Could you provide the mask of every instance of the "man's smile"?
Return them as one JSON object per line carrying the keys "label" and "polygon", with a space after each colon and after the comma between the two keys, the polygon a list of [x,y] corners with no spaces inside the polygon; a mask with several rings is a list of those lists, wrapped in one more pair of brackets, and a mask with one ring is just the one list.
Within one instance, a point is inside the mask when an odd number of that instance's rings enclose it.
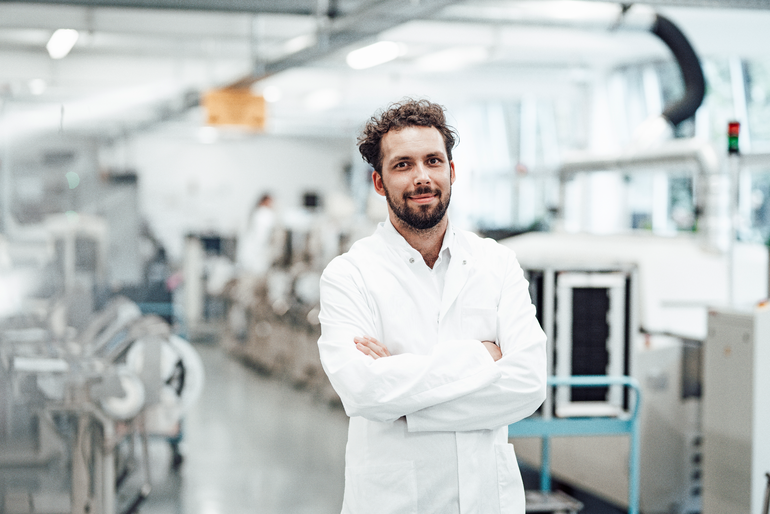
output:
{"label": "man's smile", "polygon": [[420,194],[422,195],[417,195],[411,196],[408,198],[416,203],[421,204],[431,203],[430,202],[437,196],[434,194]]}

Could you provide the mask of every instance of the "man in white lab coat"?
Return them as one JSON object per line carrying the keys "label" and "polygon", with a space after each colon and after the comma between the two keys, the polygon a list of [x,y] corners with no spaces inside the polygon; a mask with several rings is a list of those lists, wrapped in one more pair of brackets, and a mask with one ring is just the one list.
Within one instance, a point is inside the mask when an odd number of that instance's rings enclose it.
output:
{"label": "man in white lab coat", "polygon": [[545,399],[546,381],[545,335],[538,324],[523,273],[512,251],[495,242],[454,228],[446,215],[455,174],[451,153],[455,139],[454,131],[446,125],[443,107],[426,101],[406,100],[371,118],[359,140],[359,150],[375,170],[372,174],[375,191],[387,199],[389,217],[372,236],[363,239],[328,265],[321,279],[321,336],[318,342],[323,366],[350,417],[342,514],[523,514],[525,510],[523,486],[512,445],[508,444],[507,426],[533,413]]}

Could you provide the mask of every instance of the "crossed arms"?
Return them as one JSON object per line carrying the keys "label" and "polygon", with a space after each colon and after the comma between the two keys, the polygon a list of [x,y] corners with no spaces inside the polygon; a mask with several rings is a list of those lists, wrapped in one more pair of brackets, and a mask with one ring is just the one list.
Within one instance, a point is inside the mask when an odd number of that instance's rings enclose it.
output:
{"label": "crossed arms", "polygon": [[[354,337],[353,339],[357,349],[366,355],[368,355],[375,359],[383,357],[387,357],[391,355],[386,346],[372,337],[366,336]],[[489,352],[494,361],[498,361],[502,357],[502,353],[499,347],[494,342],[488,341],[480,341]]]}
{"label": "crossed arms", "polygon": [[463,431],[498,428],[522,419],[536,410],[545,398],[545,337],[536,320],[521,269],[511,256],[497,311],[498,343],[468,339],[446,340],[435,346],[429,355],[406,353],[391,355],[387,347],[373,336],[378,333],[373,314],[378,309],[369,295],[361,272],[346,259],[335,260],[326,270],[321,280],[321,313],[322,335],[318,342],[322,363],[349,416],[360,416],[375,421],[390,422],[405,416],[409,431]]}

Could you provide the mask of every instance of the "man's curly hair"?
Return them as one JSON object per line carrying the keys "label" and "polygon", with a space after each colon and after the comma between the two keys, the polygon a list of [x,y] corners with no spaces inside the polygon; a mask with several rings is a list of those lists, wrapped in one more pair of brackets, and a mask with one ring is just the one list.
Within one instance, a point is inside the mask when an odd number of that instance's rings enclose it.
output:
{"label": "man's curly hair", "polygon": [[371,117],[365,126],[362,133],[358,138],[359,150],[362,156],[378,173],[382,174],[382,164],[381,141],[385,134],[392,130],[397,131],[410,126],[435,127],[442,136],[444,141],[448,159],[452,161],[452,153],[457,137],[455,129],[447,125],[443,106],[436,104],[424,99],[418,100],[408,98],[399,102],[391,104],[383,111]]}

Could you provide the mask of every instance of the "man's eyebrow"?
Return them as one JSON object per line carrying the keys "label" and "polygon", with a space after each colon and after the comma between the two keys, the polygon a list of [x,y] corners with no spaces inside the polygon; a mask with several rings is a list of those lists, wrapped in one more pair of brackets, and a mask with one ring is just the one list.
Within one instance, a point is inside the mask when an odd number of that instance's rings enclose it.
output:
{"label": "man's eyebrow", "polygon": [[[407,160],[411,160],[414,158],[411,156],[398,156],[390,159],[389,162],[399,162]],[[443,158],[444,154],[441,152],[432,152],[425,155],[424,157],[427,158],[439,157]]]}
{"label": "man's eyebrow", "polygon": [[389,164],[405,161],[411,160],[413,158],[410,156],[398,156],[390,159],[388,161]]}
{"label": "man's eyebrow", "polygon": [[[401,162],[414,160],[414,156],[405,155],[403,156],[399,156],[393,157],[387,161],[387,165],[393,165]],[[423,157],[427,159],[434,158],[439,158],[444,159],[446,158],[444,152],[430,152]]]}

